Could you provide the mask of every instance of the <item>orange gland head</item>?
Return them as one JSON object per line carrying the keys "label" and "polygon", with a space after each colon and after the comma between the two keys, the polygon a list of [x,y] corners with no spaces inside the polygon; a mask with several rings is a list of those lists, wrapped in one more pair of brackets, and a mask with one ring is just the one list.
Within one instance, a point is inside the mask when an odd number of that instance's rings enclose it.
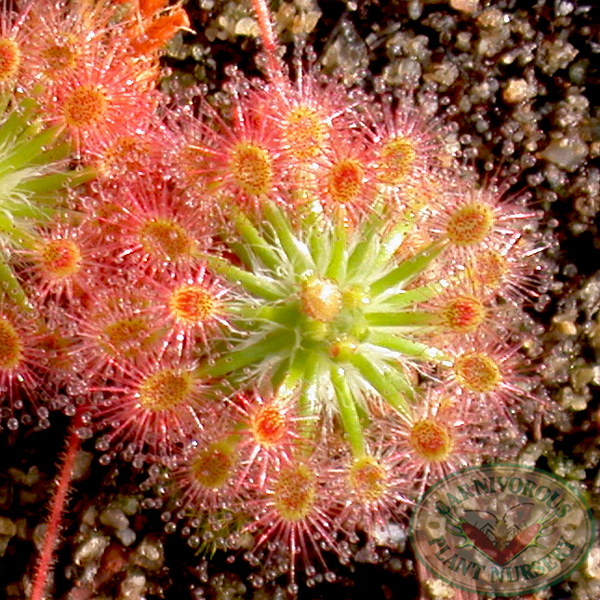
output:
{"label": "orange gland head", "polygon": [[475,331],[484,321],[486,314],[486,310],[482,302],[473,296],[466,295],[452,298],[442,307],[441,311],[442,325],[454,333],[466,333]]}
{"label": "orange gland head", "polygon": [[217,491],[222,489],[232,477],[236,465],[235,454],[224,442],[213,442],[208,447],[197,452],[191,461],[190,466],[190,472],[193,482],[202,489]]}
{"label": "orange gland head", "polygon": [[170,311],[177,321],[191,325],[205,323],[211,321],[214,317],[218,309],[218,301],[211,291],[199,284],[188,284],[177,287],[171,294],[169,300],[169,305]]}
{"label": "orange gland head", "polygon": [[273,499],[275,508],[283,520],[291,523],[301,521],[309,515],[314,505],[316,497],[316,476],[310,468],[303,464],[292,464],[282,468],[273,487]]}
{"label": "orange gland head", "polygon": [[331,167],[328,178],[328,189],[329,195],[333,203],[341,205],[351,205],[358,200],[362,189],[364,174],[364,170],[359,161],[351,158],[347,158],[339,161]]}
{"label": "orange gland head", "polygon": [[303,162],[318,155],[321,150],[327,134],[327,127],[317,111],[305,105],[299,105],[291,111],[283,123],[282,128],[282,135],[284,143],[290,155],[300,161]]}
{"label": "orange gland head", "polygon": [[164,369],[145,378],[138,390],[139,402],[144,409],[154,412],[166,411],[171,410],[191,400],[193,396],[194,386],[193,376],[190,372],[180,371],[169,369]]}
{"label": "orange gland head", "polygon": [[82,85],[73,89],[66,97],[63,107],[63,116],[68,126],[78,129],[85,129],[96,125],[105,119],[108,106],[108,100],[106,92],[99,86],[95,85]]}
{"label": "orange gland head", "polygon": [[502,285],[506,278],[508,271],[508,264],[506,258],[496,251],[492,250],[484,250],[476,254],[474,261],[474,266],[472,276],[476,282],[480,284],[485,290],[492,291],[497,291]]}
{"label": "orange gland head", "polygon": [[462,387],[468,391],[476,393],[488,393],[494,391],[502,381],[502,374],[498,365],[492,357],[485,353],[474,352],[461,355],[455,360],[454,367],[455,375],[457,380]]}
{"label": "orange gland head", "polygon": [[114,321],[106,325],[102,331],[102,339],[106,341],[108,347],[104,349],[110,354],[117,353],[117,356],[122,356],[128,359],[132,359],[138,352],[142,352],[146,344],[150,341],[152,334],[149,321],[146,316],[138,315],[132,316]]}
{"label": "orange gland head", "polygon": [[18,367],[21,362],[23,354],[23,346],[21,338],[17,331],[7,318],[0,315],[0,371],[9,371]]}
{"label": "orange gland head", "polygon": [[188,235],[185,229],[179,224],[172,220],[157,218],[159,219],[150,220],[143,224],[140,233],[140,238],[144,248],[147,253],[163,260],[174,261],[189,256],[193,245],[193,241]]}
{"label": "orange gland head", "polygon": [[418,420],[413,426],[411,430],[409,440],[413,449],[420,458],[428,462],[441,462],[447,459],[452,452],[454,447],[454,440],[448,428],[443,424],[431,418]]}
{"label": "orange gland head", "polygon": [[46,364],[49,369],[60,370],[75,368],[75,363],[71,349],[71,341],[68,337],[67,333],[61,330],[60,325],[52,328],[44,328],[41,332],[42,335],[37,339],[36,348],[45,353]]}
{"label": "orange gland head", "polygon": [[16,76],[21,63],[21,53],[18,45],[16,41],[10,38],[0,38],[0,85],[12,81]]}
{"label": "orange gland head", "polygon": [[204,163],[206,159],[206,155],[203,149],[193,144],[187,144],[176,150],[176,160],[178,165],[183,171],[185,175],[190,176],[191,181],[197,179],[195,173]]}
{"label": "orange gland head", "polygon": [[377,170],[378,178],[384,183],[391,185],[399,185],[405,182],[411,173],[417,158],[417,153],[411,140],[403,136],[398,136],[387,141],[381,149],[379,165]]}
{"label": "orange gland head", "polygon": [[357,496],[360,502],[367,503],[374,503],[381,499],[388,487],[388,476],[385,468],[380,461],[373,457],[366,455],[355,459],[350,467],[348,475],[348,479],[351,492]]}
{"label": "orange gland head", "polygon": [[276,446],[284,437],[288,430],[287,420],[283,410],[275,403],[270,403],[259,407],[253,412],[250,418],[250,428],[252,432],[254,440],[263,447]]}
{"label": "orange gland head", "polygon": [[234,147],[231,154],[229,168],[235,182],[240,188],[244,192],[252,196],[262,196],[267,194],[271,191],[273,180],[273,169],[271,157],[268,151],[264,148],[258,145],[248,142],[239,142]]}
{"label": "orange gland head", "polygon": [[99,167],[103,174],[107,175],[116,170],[120,172],[130,171],[131,172],[139,171],[143,168],[144,162],[150,154],[152,149],[149,143],[140,136],[121,136],[116,139],[114,143],[104,151],[99,162]]}
{"label": "orange gland head", "polygon": [[446,228],[446,233],[449,241],[456,246],[471,246],[481,243],[491,232],[495,223],[495,219],[493,211],[488,205],[480,203],[473,203],[462,207],[454,211],[449,218]]}
{"label": "orange gland head", "polygon": [[313,277],[304,282],[300,296],[302,312],[308,316],[318,321],[327,322],[334,320],[341,310],[342,304],[342,295],[336,283],[329,279],[323,278]]}
{"label": "orange gland head", "polygon": [[66,44],[62,45],[56,44],[52,44],[42,50],[41,56],[46,65],[47,70],[49,77],[54,77],[60,74],[75,68],[77,64],[77,53],[73,44]]}
{"label": "orange gland head", "polygon": [[45,274],[50,280],[64,280],[78,273],[81,267],[81,263],[82,257],[80,247],[73,240],[61,238],[62,239],[52,239],[45,242],[39,250],[39,259]]}

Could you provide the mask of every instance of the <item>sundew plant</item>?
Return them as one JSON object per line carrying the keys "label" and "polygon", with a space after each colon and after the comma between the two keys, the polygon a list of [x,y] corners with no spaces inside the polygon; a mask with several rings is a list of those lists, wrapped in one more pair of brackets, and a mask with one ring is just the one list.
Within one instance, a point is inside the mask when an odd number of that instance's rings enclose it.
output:
{"label": "sundew plant", "polygon": [[220,552],[251,567],[256,588],[282,582],[290,596],[323,580],[334,581],[338,565],[351,565],[360,543],[374,557],[408,521],[412,508],[430,484],[461,467],[516,458],[532,421],[551,407],[538,390],[538,368],[524,355],[523,342],[537,328],[527,311],[550,284],[542,253],[550,243],[540,232],[540,214],[498,166],[484,180],[450,147],[448,122],[423,110],[406,88],[370,90],[350,86],[343,73],[325,74],[299,38],[290,58],[277,40],[265,0],[251,2],[262,49],[256,61],[262,76],[251,78],[232,68],[220,94],[208,96],[205,89],[162,85],[162,49],[179,30],[191,31],[185,8],[162,1],[37,0],[2,4],[0,46],[0,374],[2,435],[32,427],[49,428],[57,411],[73,419],[30,591],[31,600],[53,597],[51,568],[74,467],[83,441],[91,440],[103,465],[125,460],[148,475],[144,490],[160,499],[167,531],[185,536],[202,562]]}

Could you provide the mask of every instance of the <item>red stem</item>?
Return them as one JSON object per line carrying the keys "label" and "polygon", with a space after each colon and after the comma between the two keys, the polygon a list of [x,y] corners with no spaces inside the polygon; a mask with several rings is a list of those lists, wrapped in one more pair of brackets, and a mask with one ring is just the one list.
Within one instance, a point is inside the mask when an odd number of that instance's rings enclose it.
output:
{"label": "red stem", "polygon": [[268,76],[276,86],[280,92],[284,91],[286,81],[282,65],[278,55],[278,41],[273,29],[269,11],[266,0],[252,0],[253,6],[257,19],[261,34],[262,43],[266,53],[268,62]]}
{"label": "red stem", "polygon": [[64,458],[56,485],[54,496],[52,500],[51,511],[43,541],[42,549],[38,559],[34,575],[32,593],[29,600],[43,600],[45,591],[51,571],[51,564],[58,541],[62,518],[67,502],[67,498],[71,482],[74,464],[82,441],[76,432],[82,424],[81,411],[78,411],[72,424],[67,442],[66,454]]}

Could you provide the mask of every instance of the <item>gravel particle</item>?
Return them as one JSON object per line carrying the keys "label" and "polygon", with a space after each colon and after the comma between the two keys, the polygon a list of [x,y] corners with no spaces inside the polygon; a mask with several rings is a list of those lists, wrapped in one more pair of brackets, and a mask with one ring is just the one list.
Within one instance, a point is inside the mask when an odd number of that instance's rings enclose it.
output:
{"label": "gravel particle", "polygon": [[572,370],[570,379],[574,389],[578,390],[582,390],[593,380],[594,376],[594,368],[586,366],[581,366]]}
{"label": "gravel particle", "polygon": [[152,570],[156,570],[162,567],[164,563],[164,550],[162,542],[154,535],[149,534],[139,544],[132,557],[133,563],[145,569]]}
{"label": "gravel particle", "polygon": [[448,87],[453,84],[460,74],[457,66],[449,62],[445,62],[440,64],[435,65],[430,73],[428,73],[423,77],[427,81],[432,81],[441,85],[441,86]]}
{"label": "gravel particle", "polygon": [[518,104],[534,96],[535,94],[526,80],[521,78],[511,78],[502,93],[503,100],[508,104]]}
{"label": "gravel particle", "polygon": [[5,553],[11,538],[15,536],[17,532],[17,527],[15,523],[9,519],[5,517],[0,516],[0,557],[4,556]]}
{"label": "gravel particle", "polygon": [[79,546],[74,553],[74,560],[75,564],[80,565],[94,561],[99,560],[110,542],[109,537],[99,534],[93,534]]}
{"label": "gravel particle", "polygon": [[589,554],[585,564],[585,568],[586,574],[590,577],[594,579],[600,578],[600,548],[592,548]]}
{"label": "gravel particle", "polygon": [[135,571],[129,572],[125,578],[121,583],[120,589],[120,593],[118,597],[119,600],[141,600],[146,587],[146,577],[144,573],[136,569]]}
{"label": "gravel particle", "polygon": [[559,332],[564,335],[571,336],[575,336],[577,333],[577,326],[573,321],[569,320],[570,317],[562,315],[564,316],[558,316],[553,319]]}
{"label": "gravel particle", "polygon": [[135,542],[136,538],[136,534],[131,528],[127,527],[127,528],[117,530],[115,533],[115,537],[125,546],[131,546]]}
{"label": "gravel particle", "polygon": [[446,583],[438,579],[432,579],[434,578],[426,580],[425,584],[431,597],[435,600],[449,600],[455,597],[455,591],[453,587]]}
{"label": "gravel particle", "polygon": [[553,452],[553,442],[550,438],[545,438],[527,446],[520,455],[518,463],[525,466],[531,467],[535,467],[537,462],[541,456]]}
{"label": "gravel particle", "polygon": [[96,526],[96,521],[98,517],[98,512],[96,506],[89,506],[85,511],[84,516],[83,514],[82,522],[86,525],[92,528]]}
{"label": "gravel particle", "polygon": [[[368,51],[366,46],[358,34],[355,28],[349,20],[343,19],[340,24],[340,33],[327,48],[322,56],[321,63],[326,72],[334,72],[339,71],[345,85],[351,85],[360,79],[369,64]],[[339,68],[343,65],[343,69]]]}
{"label": "gravel particle", "polygon": [[375,529],[374,534],[374,538],[379,546],[385,546],[393,548],[400,548],[406,546],[407,538],[407,532],[406,527],[402,527],[401,525],[394,523],[386,523]]}
{"label": "gravel particle", "polygon": [[88,475],[94,456],[94,454],[90,452],[80,450],[77,454],[73,469],[72,476],[72,481],[77,481],[82,479]]}
{"label": "gravel particle", "polygon": [[485,10],[477,17],[477,22],[480,27],[488,29],[495,29],[499,28],[503,26],[505,22],[505,16],[501,10],[492,7]]}
{"label": "gravel particle", "polygon": [[548,146],[543,151],[538,154],[538,157],[545,159],[563,169],[572,172],[578,169],[589,154],[589,148],[587,144],[581,140],[578,134],[575,132],[567,136],[557,139],[552,140]]}
{"label": "gravel particle", "polygon": [[231,573],[226,576],[223,572],[211,577],[209,584],[214,592],[215,600],[234,600],[241,599],[246,592],[248,590],[240,578],[240,577],[232,573]]}
{"label": "gravel particle", "polygon": [[564,386],[559,393],[561,407],[566,410],[571,410],[577,412],[586,410],[589,399],[582,395],[577,394],[568,386]]}
{"label": "gravel particle", "polygon": [[383,69],[383,78],[386,83],[391,86],[400,86],[404,85],[410,88],[414,88],[418,85],[422,72],[422,68],[418,61],[410,58],[406,58],[392,62]]}
{"label": "gravel particle", "polygon": [[463,12],[467,14],[473,14],[479,10],[479,0],[450,0],[450,6],[454,9],[458,11]]}
{"label": "gravel particle", "polygon": [[133,496],[128,496],[123,499],[121,503],[121,507],[124,513],[128,516],[132,516],[136,514],[140,509],[139,500]]}
{"label": "gravel particle", "polygon": [[31,487],[38,483],[40,478],[39,470],[37,466],[31,466],[26,474],[20,470],[12,467],[8,469],[8,473],[13,480],[17,483],[21,484],[27,487]]}
{"label": "gravel particle", "polygon": [[119,530],[127,528],[129,525],[129,520],[121,508],[112,506],[101,512],[99,519],[103,525]]}
{"label": "gravel particle", "polygon": [[6,517],[0,516],[0,536],[5,536],[10,538],[14,537],[17,533],[17,527],[15,523]]}
{"label": "gravel particle", "polygon": [[546,39],[542,44],[537,57],[537,63],[541,70],[547,75],[554,75],[558,70],[567,68],[577,55],[578,51],[573,45],[561,39],[557,39],[552,41]]}
{"label": "gravel particle", "polygon": [[471,48],[471,44],[472,36],[470,32],[460,32],[456,37],[456,45],[459,50],[463,52],[468,52]]}
{"label": "gravel particle", "polygon": [[245,17],[236,22],[234,31],[236,35],[243,35],[247,36],[258,37],[259,33],[258,23],[254,19],[250,17]]}

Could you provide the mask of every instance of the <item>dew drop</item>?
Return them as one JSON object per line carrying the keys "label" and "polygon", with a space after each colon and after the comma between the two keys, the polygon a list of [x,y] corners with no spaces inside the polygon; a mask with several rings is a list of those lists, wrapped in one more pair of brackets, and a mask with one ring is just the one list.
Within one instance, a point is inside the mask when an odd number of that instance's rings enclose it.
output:
{"label": "dew drop", "polygon": [[78,437],[82,440],[90,439],[93,435],[93,431],[91,428],[87,427],[80,427],[75,432]]}
{"label": "dew drop", "polygon": [[99,459],[99,463],[104,466],[107,466],[111,461],[111,456],[108,454],[103,454]]}
{"label": "dew drop", "polygon": [[164,529],[165,533],[170,534],[174,533],[175,532],[177,528],[176,524],[172,522],[169,522],[165,524]]}
{"label": "dew drop", "polygon": [[133,458],[132,462],[132,466],[136,469],[142,469],[145,461],[143,456],[138,455]]}
{"label": "dew drop", "polygon": [[290,583],[286,588],[287,593],[291,595],[295,596],[297,595],[299,590],[299,586],[295,583]]}

